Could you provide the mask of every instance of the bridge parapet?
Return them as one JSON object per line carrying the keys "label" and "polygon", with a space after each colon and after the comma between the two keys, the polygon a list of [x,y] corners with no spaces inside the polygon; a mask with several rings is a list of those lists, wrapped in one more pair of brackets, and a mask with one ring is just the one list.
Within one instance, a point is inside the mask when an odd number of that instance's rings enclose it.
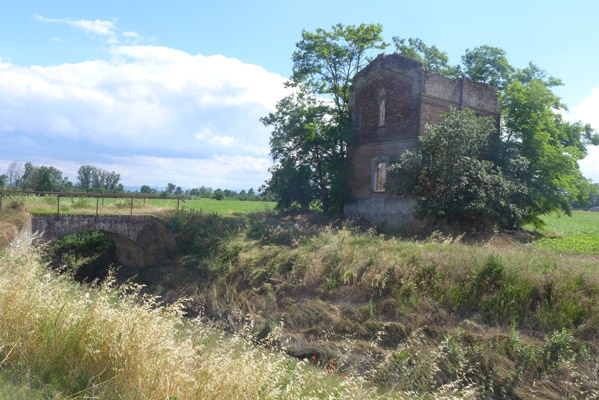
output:
{"label": "bridge parapet", "polygon": [[164,249],[173,249],[175,241],[164,223],[152,215],[85,215],[65,214],[57,215],[32,215],[31,228],[32,233],[37,233],[38,242],[47,243],[75,233],[87,231],[100,231],[113,239],[116,244],[117,258],[123,266],[138,267],[153,265],[164,257]]}

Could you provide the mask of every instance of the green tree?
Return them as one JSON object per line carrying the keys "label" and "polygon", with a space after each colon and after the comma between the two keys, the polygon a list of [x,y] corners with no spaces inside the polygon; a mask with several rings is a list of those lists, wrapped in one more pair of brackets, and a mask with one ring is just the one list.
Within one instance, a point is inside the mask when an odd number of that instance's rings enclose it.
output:
{"label": "green tree", "polygon": [[215,190],[213,194],[213,198],[216,200],[222,200],[225,198],[225,194],[223,190],[219,188]]}
{"label": "green tree", "polygon": [[473,50],[467,49],[465,55],[461,57],[464,68],[464,73],[472,79],[478,82],[487,83],[495,87],[500,91],[503,91],[508,83],[512,80],[515,70],[508,62],[505,51],[499,48],[485,45],[474,48]]}
{"label": "green tree", "polygon": [[157,194],[157,189],[153,188],[152,188],[148,185],[142,185],[140,189],[140,193],[146,194],[153,195]]}
{"label": "green tree", "polygon": [[78,173],[76,187],[80,190],[84,191],[88,191],[92,190],[93,186],[93,175],[96,168],[90,165],[84,165],[79,168]]}
{"label": "green tree", "polygon": [[279,196],[278,208],[287,209],[295,202],[299,203],[301,209],[308,209],[310,202],[318,198],[322,201],[324,212],[328,211],[329,205],[330,189],[338,173],[338,168],[343,166],[344,159],[339,147],[336,134],[330,134],[329,115],[329,107],[321,100],[312,95],[302,86],[298,92],[283,99],[277,105],[277,111],[262,119],[264,124],[273,128],[270,141],[271,155],[277,166],[271,170],[272,176],[268,184]]}
{"label": "green tree", "polygon": [[[504,50],[489,46],[480,46],[466,52],[462,59],[463,66],[457,68],[474,80],[491,84],[497,88],[501,106],[501,121],[500,136],[488,158],[495,168],[501,169],[503,178],[508,179],[511,189],[503,192],[502,200],[508,205],[501,220],[505,226],[518,226],[525,222],[541,224],[540,215],[553,211],[562,211],[569,214],[574,204],[584,207],[588,205],[597,188],[581,175],[577,162],[587,156],[587,145],[599,145],[599,135],[589,124],[566,122],[561,113],[567,108],[552,91],[553,87],[561,85],[561,81],[547,73],[532,63],[522,69],[514,68],[508,61]],[[420,60],[426,59],[423,55],[428,47],[418,40],[412,40],[406,47],[405,42],[398,42],[407,48],[401,50],[403,55]],[[451,76],[442,67],[436,71]]]}
{"label": "green tree", "polygon": [[533,79],[524,83],[516,80],[508,84],[502,97],[503,115],[503,138],[506,145],[527,159],[530,164],[526,173],[518,177],[527,185],[527,195],[522,198],[522,205],[526,207],[530,222],[539,223],[538,216],[551,211],[561,210],[567,214],[571,212],[573,202],[586,207],[596,188],[583,177],[577,162],[587,155],[587,145],[599,145],[599,137],[589,124],[566,122],[556,110],[563,109],[559,98],[553,94],[545,82],[538,79]]}
{"label": "green tree", "polygon": [[395,45],[396,50],[400,55],[422,62],[429,71],[443,75],[452,78],[459,78],[462,74],[461,68],[458,66],[449,66],[447,54],[441,51],[435,46],[428,47],[420,38],[408,38],[406,44],[406,39],[395,36],[392,39]]}
{"label": "green tree", "polygon": [[267,182],[267,186],[264,193],[272,198],[274,193],[276,193],[277,209],[281,210],[300,209],[304,211],[308,210],[311,202],[318,198],[318,188],[313,181],[313,172],[309,166],[291,164],[291,160],[284,160],[268,170],[271,172],[271,177]]}
{"label": "green tree", "polygon": [[4,189],[6,186],[8,182],[8,176],[7,174],[4,174],[0,175],[0,189]]}
{"label": "green tree", "polygon": [[177,186],[173,183],[168,183],[166,188],[164,192],[166,196],[168,196],[172,195],[175,191]]}
{"label": "green tree", "polygon": [[31,162],[27,162],[24,167],[24,172],[22,178],[20,179],[21,183],[20,189],[25,190],[40,191],[59,192],[67,190],[72,187],[72,183],[68,181],[68,178],[62,176],[62,172],[53,166],[34,166]]}
{"label": "green tree", "polygon": [[593,192],[590,197],[589,201],[591,206],[599,206],[599,183],[594,183],[595,188]]}
{"label": "green tree", "polygon": [[237,193],[234,191],[229,189],[225,189],[223,192],[225,196],[225,197],[229,198],[233,198],[237,196]]}
{"label": "green tree", "polygon": [[[510,200],[525,189],[518,185],[497,165],[491,159],[491,154],[496,145],[492,139],[496,130],[493,119],[489,117],[478,117],[470,110],[460,110],[450,109],[442,123],[427,126],[425,135],[419,138],[419,146],[402,154],[399,162],[389,167],[390,173],[396,180],[398,186],[396,190],[400,195],[418,198],[417,213],[419,217],[436,221],[443,221],[451,225],[472,226],[487,228],[497,225],[504,225],[521,218],[523,211]],[[521,160],[512,160],[525,169],[527,164]]]}
{"label": "green tree", "polygon": [[122,192],[123,188],[120,182],[120,175],[114,171],[110,172],[91,165],[82,165],[78,171],[78,180],[75,187],[82,191],[95,192]]}
{"label": "green tree", "polygon": [[[277,111],[260,120],[267,126],[274,127],[271,139],[271,154],[276,165],[271,168],[272,177],[267,183],[270,191],[279,197],[279,208],[285,208],[299,201],[303,209],[309,197],[285,185],[294,183],[305,189],[317,187],[324,212],[341,209],[345,198],[345,161],[347,146],[351,136],[349,109],[350,84],[354,76],[369,60],[371,50],[384,49],[386,45],[381,38],[382,26],[373,24],[356,26],[337,24],[329,30],[319,28],[314,32],[302,31],[302,40],[296,44],[297,49],[293,54],[293,74],[287,86],[296,88],[297,92],[281,100],[277,105]],[[307,158],[302,161],[300,153]],[[293,198],[295,193],[302,198]]]}
{"label": "green tree", "polygon": [[19,188],[22,190],[33,190],[37,187],[37,183],[35,174],[37,169],[31,162],[26,162],[23,168],[23,173],[19,181]]}

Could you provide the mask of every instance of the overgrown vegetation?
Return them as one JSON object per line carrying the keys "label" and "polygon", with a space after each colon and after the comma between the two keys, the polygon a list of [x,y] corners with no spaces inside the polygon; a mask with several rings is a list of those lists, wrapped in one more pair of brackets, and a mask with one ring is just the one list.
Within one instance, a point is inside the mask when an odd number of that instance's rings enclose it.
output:
{"label": "overgrown vegetation", "polygon": [[503,398],[558,397],[587,398],[599,395],[596,378],[598,351],[596,344],[599,309],[599,280],[597,259],[591,256],[545,252],[525,242],[534,239],[525,233],[502,233],[477,244],[463,244],[465,240],[435,233],[422,243],[381,235],[350,222],[322,224],[323,220],[311,220],[297,216],[251,215],[245,219],[245,229],[233,222],[205,220],[212,235],[224,238],[212,243],[213,256],[185,257],[183,273],[157,268],[139,278],[165,296],[173,289],[191,296],[186,309],[189,315],[202,315],[228,330],[243,331],[254,342],[283,350],[299,358],[335,359],[336,370],[346,375],[357,374],[384,388],[403,393],[413,391],[415,397],[437,398],[441,391],[448,390],[452,393],[477,393],[478,398]]}
{"label": "overgrown vegetation", "polygon": [[515,177],[527,164],[526,160],[514,154],[500,165],[493,162],[498,143],[494,133],[496,129],[494,120],[489,117],[478,117],[470,110],[459,110],[450,108],[441,124],[426,126],[426,135],[419,138],[419,146],[402,154],[399,161],[389,167],[390,174],[397,179],[392,187],[400,196],[418,198],[417,213],[420,219],[443,223],[460,227],[488,230],[498,227],[511,227],[521,224],[528,216],[528,212],[521,199],[521,194],[526,192],[526,187]]}
{"label": "overgrown vegetation", "polygon": [[[555,211],[570,213],[575,203],[584,208],[590,206],[593,196],[597,196],[597,187],[582,176],[577,162],[585,157],[588,145],[599,145],[599,135],[588,123],[564,121],[561,111],[568,109],[553,92],[553,88],[562,85],[561,80],[549,75],[531,62],[524,68],[516,68],[510,64],[504,50],[486,45],[466,50],[460,66],[450,66],[446,55],[433,46],[429,47],[418,39],[409,39],[408,44],[402,39],[395,37],[394,42],[399,53],[422,62],[424,66],[438,73],[454,78],[459,74],[463,74],[476,81],[490,84],[497,89],[501,110],[501,117],[498,135],[487,135],[488,144],[477,147],[484,151],[469,149],[468,162],[461,163],[459,170],[454,176],[454,181],[467,183],[454,193],[451,198],[470,197],[470,193],[489,192],[489,186],[497,186],[483,202],[488,204],[492,214],[498,212],[500,226],[509,228],[520,227],[525,223],[541,224],[540,216]],[[472,127],[473,121],[462,119],[460,128],[456,130],[455,125],[440,124],[439,129],[452,136],[459,132],[469,145],[479,136]],[[421,166],[422,179],[431,178],[432,174],[426,170],[432,165],[443,165],[447,157],[437,151],[434,155],[428,154],[428,158],[440,158]],[[477,209],[481,199],[474,195],[471,201],[463,201],[466,220],[472,208]],[[462,164],[473,164],[473,160],[481,163],[483,173],[479,176],[464,168]],[[428,148],[443,147],[446,143],[441,134],[435,139],[428,139]],[[445,179],[448,174],[436,168],[438,178],[434,181]],[[450,144],[448,150],[454,152],[458,149]]]}
{"label": "overgrown vegetation", "polygon": [[[23,380],[35,396],[113,398],[223,398],[443,398],[598,398],[599,346],[599,281],[597,256],[540,250],[527,232],[498,233],[481,241],[434,232],[423,242],[381,234],[357,221],[326,221],[322,215],[273,214],[223,215],[186,211],[173,212],[164,218],[178,237],[182,257],[174,264],[132,270],[135,281],[118,290],[110,278],[102,284],[83,288],[42,268],[35,254],[10,249],[0,257],[1,359],[0,370],[7,387],[21,388]],[[551,217],[547,228],[567,238],[567,230],[559,230]],[[580,212],[573,216],[591,222],[599,214]],[[231,339],[213,328],[235,333]],[[162,295],[159,301],[147,296]]]}
{"label": "overgrown vegetation", "polygon": [[0,381],[4,398],[40,398],[157,399],[288,398],[373,398],[376,391],[362,379],[342,379],[338,374],[331,379],[324,368],[317,368],[314,361],[295,361],[278,352],[260,350],[251,346],[239,336],[224,336],[198,321],[182,321],[180,304],[161,306],[150,297],[141,295],[139,286],[130,284],[117,289],[110,278],[100,285],[91,287],[76,286],[69,279],[46,272],[36,253],[14,247],[0,254]]}
{"label": "overgrown vegetation", "polygon": [[44,260],[50,264],[53,269],[72,276],[77,281],[92,282],[97,279],[101,280],[105,279],[111,266],[117,265],[116,252],[116,246],[113,240],[99,231],[92,231],[90,232],[82,232],[66,236],[49,244],[44,250],[46,256]]}

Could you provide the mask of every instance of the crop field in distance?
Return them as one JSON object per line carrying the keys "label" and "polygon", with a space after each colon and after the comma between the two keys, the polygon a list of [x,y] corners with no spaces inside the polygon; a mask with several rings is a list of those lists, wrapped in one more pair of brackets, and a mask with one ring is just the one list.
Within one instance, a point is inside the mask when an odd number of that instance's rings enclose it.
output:
{"label": "crop field in distance", "polygon": [[[546,225],[541,231],[544,235],[544,237],[534,242],[534,246],[541,249],[551,250],[562,253],[575,254],[599,255],[599,212],[581,211],[574,211],[570,217],[564,215],[554,214],[547,215],[542,218]],[[527,228],[532,230],[531,226]]]}

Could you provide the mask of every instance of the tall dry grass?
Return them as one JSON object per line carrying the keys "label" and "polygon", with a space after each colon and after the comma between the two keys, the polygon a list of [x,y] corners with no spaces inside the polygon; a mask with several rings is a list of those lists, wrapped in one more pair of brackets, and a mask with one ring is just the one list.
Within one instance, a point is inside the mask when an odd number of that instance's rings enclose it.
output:
{"label": "tall dry grass", "polygon": [[[374,388],[361,379],[343,379],[339,374],[329,375],[325,369],[316,367],[311,360],[295,361],[277,352],[256,349],[238,336],[226,337],[197,322],[182,320],[180,308],[177,304],[168,307],[160,306],[155,299],[140,294],[139,288],[132,284],[117,290],[110,280],[91,288],[82,287],[45,269],[36,253],[24,245],[10,247],[0,255],[0,371],[5,381],[26,385],[47,398],[154,399],[247,399],[270,398],[290,399],[313,398],[378,398]],[[384,396],[404,398],[398,394]]]}
{"label": "tall dry grass", "polygon": [[210,272],[202,282],[207,290],[197,294],[198,302],[207,306],[213,314],[223,316],[235,307],[260,319],[256,331],[258,337],[269,330],[271,319],[285,318],[287,332],[282,341],[292,354],[301,355],[308,349],[334,356],[343,370],[356,370],[381,386],[423,398],[441,398],[443,393],[466,394],[479,393],[482,398],[561,398],[597,398],[599,394],[598,372],[599,302],[599,261],[595,256],[561,255],[537,250],[508,236],[499,236],[482,244],[466,245],[459,239],[436,233],[424,242],[405,240],[369,232],[360,234],[348,229],[325,228],[305,235],[305,228],[299,227],[297,238],[291,229],[261,229],[262,234],[231,239],[219,252],[219,263],[200,263],[198,267]]}
{"label": "tall dry grass", "polygon": [[[435,234],[425,242],[402,240],[370,232],[359,234],[348,229],[314,229],[301,225],[295,229],[259,223],[244,231],[208,217],[183,244],[202,244],[178,271],[178,285],[201,290],[196,300],[224,318],[236,316],[242,325],[237,336],[225,336],[199,322],[182,319],[180,303],[165,307],[143,294],[135,284],[117,289],[110,280],[88,289],[47,271],[31,249],[14,246],[0,256],[0,372],[15,385],[26,376],[28,385],[46,398],[156,399],[285,398],[530,398],[599,398],[598,352],[599,278],[597,257],[555,255],[502,239],[467,247],[457,239]],[[258,339],[274,348],[285,348],[305,360],[297,361],[278,352],[252,347],[244,338]],[[212,243],[208,254],[201,232],[230,232],[225,240]],[[183,271],[197,271],[197,281],[185,282]],[[253,326],[247,313],[263,319]],[[284,319],[286,335],[276,321]],[[386,388],[379,393],[372,381]]]}

